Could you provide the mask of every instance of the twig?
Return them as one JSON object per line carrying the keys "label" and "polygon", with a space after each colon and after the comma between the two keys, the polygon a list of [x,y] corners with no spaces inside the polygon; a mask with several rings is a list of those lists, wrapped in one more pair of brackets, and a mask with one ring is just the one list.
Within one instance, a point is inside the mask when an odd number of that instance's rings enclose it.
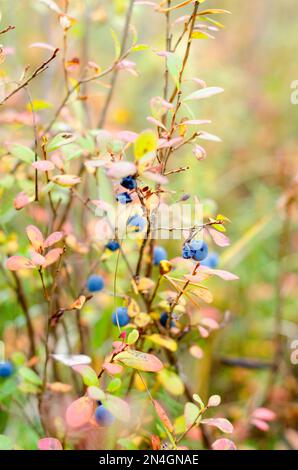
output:
{"label": "twig", "polygon": [[0,35],[4,34],[9,31],[12,30],[16,29],[15,28],[15,26],[12,26],[10,25],[4,29],[0,31]]}
{"label": "twig", "polygon": [[32,80],[43,72],[48,68],[48,64],[55,59],[59,51],[58,47],[53,53],[51,57],[36,69],[33,73],[26,81],[21,84],[4,98],[0,103],[1,106],[3,104],[18,92],[29,84]]}
{"label": "twig", "polygon": [[29,310],[26,298],[22,284],[20,279],[16,271],[12,271],[12,274],[15,280],[16,285],[14,289],[19,302],[25,315],[28,332],[29,339],[30,343],[30,350],[31,356],[35,356],[36,354],[36,348],[34,331],[32,322],[30,317]]}

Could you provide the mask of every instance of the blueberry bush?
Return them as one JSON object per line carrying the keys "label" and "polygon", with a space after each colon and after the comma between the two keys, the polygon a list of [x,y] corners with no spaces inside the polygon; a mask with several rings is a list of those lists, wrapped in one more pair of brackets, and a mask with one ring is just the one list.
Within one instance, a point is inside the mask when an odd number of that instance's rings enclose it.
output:
{"label": "blueberry bush", "polygon": [[[228,167],[227,153],[238,155],[239,165],[247,163],[246,137],[270,109],[256,107],[255,124],[244,119],[243,96],[234,96],[231,89],[244,86],[226,51],[231,51],[230,41],[237,42],[239,31],[233,30],[237,15],[249,17],[249,6],[232,17],[227,1],[190,0],[136,1],[33,0],[9,13],[8,6],[2,11],[0,99],[1,108],[0,215],[1,279],[0,448],[54,450],[89,449],[204,449],[223,450],[295,447],[298,439],[293,428],[295,383],[291,364],[284,355],[285,341],[280,330],[291,329],[292,314],[288,312],[288,323],[283,324],[283,312],[295,302],[290,299],[298,276],[288,277],[283,266],[292,235],[293,204],[297,190],[285,169],[272,177],[280,180],[279,198],[275,187],[269,195],[253,181],[260,169],[252,158],[251,170]],[[270,206],[271,197],[278,199],[277,216],[268,210],[252,223],[247,200],[254,201],[254,197]],[[250,252],[264,233],[270,238],[277,233],[278,259],[271,266],[276,247],[272,240],[253,257]],[[222,128],[228,128],[225,154],[220,148]],[[31,32],[16,17],[19,9],[28,24],[32,22]],[[222,177],[211,182],[221,165]],[[242,49],[233,43],[234,58]],[[258,316],[270,327],[255,323]],[[265,11],[258,4],[261,22]],[[287,284],[289,300],[284,301]]]}

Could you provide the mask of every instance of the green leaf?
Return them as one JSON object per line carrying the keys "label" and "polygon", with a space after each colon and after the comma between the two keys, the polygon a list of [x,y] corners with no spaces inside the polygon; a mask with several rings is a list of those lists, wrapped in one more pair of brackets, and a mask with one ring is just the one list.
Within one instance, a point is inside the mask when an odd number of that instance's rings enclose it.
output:
{"label": "green leaf", "polygon": [[11,379],[6,379],[4,383],[2,384],[1,382],[0,393],[0,401],[3,401],[14,393],[15,393],[17,385],[15,378],[9,378]]}
{"label": "green leaf", "polygon": [[131,331],[128,336],[127,340],[127,344],[131,345],[135,343],[138,339],[139,338],[139,334],[138,330],[135,329]]}
{"label": "green leaf", "polygon": [[179,80],[180,74],[182,67],[183,62],[181,58],[177,55],[174,53],[169,53],[167,56],[167,67],[172,78],[178,90],[180,89],[180,85]]}
{"label": "green leaf", "polygon": [[31,369],[27,367],[21,367],[18,372],[21,377],[24,381],[28,382],[34,385],[40,386],[42,385],[42,381],[40,377]]}
{"label": "green leaf", "polygon": [[135,52],[137,51],[148,50],[149,48],[150,47],[146,44],[138,44],[134,46],[133,46],[131,50]]}
{"label": "green leaf", "polygon": [[193,397],[194,401],[196,401],[199,405],[201,410],[202,409],[205,407],[204,403],[198,394],[194,394]]}
{"label": "green leaf", "polygon": [[160,371],[163,367],[162,362],[155,356],[151,354],[144,353],[136,350],[127,350],[120,353],[116,355],[115,361],[119,361],[125,365],[141,371],[156,372]]}
{"label": "green leaf", "polygon": [[224,89],[220,87],[206,87],[208,88],[204,88],[197,90],[184,98],[184,101],[199,100],[208,98],[224,92]]}
{"label": "green leaf", "polygon": [[198,419],[200,411],[198,407],[194,404],[190,402],[187,402],[184,409],[184,415],[187,427],[195,423],[196,420]]}
{"label": "green leaf", "polygon": [[19,144],[15,144],[10,147],[10,151],[11,155],[22,161],[26,163],[33,163],[35,158],[35,155],[32,149],[26,146]]}
{"label": "green leaf", "polygon": [[126,401],[118,397],[111,395],[107,395],[105,399],[102,401],[105,407],[112,413],[115,418],[121,421],[126,423],[130,421],[131,415],[130,411],[130,407]]}
{"label": "green leaf", "polygon": [[81,375],[83,382],[86,386],[98,386],[99,382],[98,377],[96,373],[90,366],[86,365],[76,365],[72,367],[72,368]]}
{"label": "green leaf", "polygon": [[0,436],[0,450],[12,450],[13,448],[13,443],[11,439],[9,437],[2,434]]}
{"label": "green leaf", "polygon": [[111,33],[114,43],[115,55],[115,59],[118,60],[120,56],[121,52],[121,46],[120,42],[116,33],[113,29],[111,29]]}
{"label": "green leaf", "polygon": [[75,134],[69,133],[59,133],[48,142],[47,147],[47,152],[51,152],[65,145],[67,145],[73,142],[76,138]]}
{"label": "green leaf", "polygon": [[119,389],[121,387],[122,383],[121,379],[119,378],[114,378],[109,384],[107,388],[107,392],[113,393]]}

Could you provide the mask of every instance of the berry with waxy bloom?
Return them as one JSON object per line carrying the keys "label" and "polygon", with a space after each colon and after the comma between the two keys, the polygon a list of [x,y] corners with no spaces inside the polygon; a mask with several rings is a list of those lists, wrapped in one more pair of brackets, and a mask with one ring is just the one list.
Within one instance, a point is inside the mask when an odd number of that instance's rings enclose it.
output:
{"label": "berry with waxy bloom", "polygon": [[124,192],[116,195],[116,199],[119,203],[124,204],[128,204],[132,202],[132,199],[128,192]]}
{"label": "berry with waxy bloom", "polygon": [[153,258],[154,265],[159,265],[160,262],[168,259],[167,251],[163,247],[159,246],[154,247]]}
{"label": "berry with waxy bloom", "polygon": [[110,412],[110,411],[101,404],[96,408],[95,413],[95,418],[97,423],[102,426],[109,426],[113,424],[115,420],[115,418]]}
{"label": "berry with waxy bloom", "polygon": [[106,248],[113,252],[118,250],[120,247],[119,243],[115,240],[112,240],[107,243]]}
{"label": "berry with waxy bloom", "polygon": [[137,183],[134,177],[132,176],[127,176],[122,179],[120,183],[123,187],[129,190],[133,190],[136,189],[137,185]]}
{"label": "berry with waxy bloom", "polygon": [[88,280],[87,281],[87,289],[91,292],[96,292],[101,291],[104,287],[104,281],[102,277],[94,274],[94,275],[89,276]]}
{"label": "berry with waxy bloom", "polygon": [[119,307],[113,312],[112,317],[112,322],[116,327],[118,324],[122,327],[127,325],[130,321],[130,318],[128,314],[128,309],[125,307]]}

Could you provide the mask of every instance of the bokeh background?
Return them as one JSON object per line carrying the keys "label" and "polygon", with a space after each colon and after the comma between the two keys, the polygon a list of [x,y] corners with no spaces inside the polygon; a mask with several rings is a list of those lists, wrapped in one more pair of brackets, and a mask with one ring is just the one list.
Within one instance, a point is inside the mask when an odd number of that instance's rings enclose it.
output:
{"label": "bokeh background", "polygon": [[[215,294],[214,307],[229,314],[226,328],[217,334],[209,348],[208,357],[198,375],[198,386],[206,393],[204,389],[219,390],[232,417],[241,419],[241,410],[259,403],[269,386],[270,399],[279,416],[274,433],[260,434],[248,444],[262,448],[293,446],[297,445],[297,436],[293,431],[298,421],[297,396],[297,366],[291,364],[292,342],[298,338],[297,314],[298,260],[297,211],[293,205],[286,211],[289,195],[297,183],[298,106],[291,103],[291,83],[298,78],[297,4],[294,0],[209,0],[203,7],[228,9],[233,14],[217,17],[226,27],[214,33],[215,39],[197,41],[193,48],[186,76],[203,78],[209,86],[219,86],[225,88],[225,93],[209,100],[199,102],[193,108],[197,118],[213,120],[208,130],[221,137],[223,143],[206,143],[208,158],[203,162],[196,161],[190,147],[175,156],[177,165],[191,164],[192,171],[179,174],[170,181],[178,196],[186,192],[197,195],[204,203],[215,207],[230,219],[229,234],[232,242],[230,248],[219,250],[220,266],[239,274],[240,281],[228,284],[212,279],[211,287]],[[138,132],[149,126],[146,117],[150,115],[149,99],[162,93],[163,61],[154,51],[164,50],[164,21],[148,6],[136,5],[132,21],[138,35],[138,43],[150,44],[152,49],[134,53],[132,57],[139,75],[135,77],[124,72],[120,73],[106,127],[112,130],[129,129]],[[49,52],[28,46],[41,41],[61,48],[62,34],[55,15],[41,2],[33,0],[1,0],[2,25],[13,24],[17,28],[1,38],[7,54],[0,74],[19,79],[26,64],[37,67]],[[121,34],[127,2],[120,0],[70,0],[69,12],[79,20],[69,31],[68,58],[80,57],[106,67],[114,55],[110,28]],[[2,166],[0,186],[0,247],[4,256],[7,243],[15,244],[15,238],[22,238],[25,218],[10,208],[17,191],[12,178]],[[26,101],[24,96],[16,96],[8,105],[0,110],[0,137],[2,142],[32,141],[32,128],[15,121],[25,119]],[[50,102],[53,106],[38,113],[42,122],[47,123],[64,94],[59,59],[47,72],[34,81],[30,87],[32,97]],[[104,86],[94,83],[86,87],[85,92],[90,97],[87,103],[76,103],[68,109],[74,116],[76,129],[96,126],[106,91]],[[22,326],[22,315],[4,276],[0,275],[0,336],[16,341],[18,331],[9,329]],[[95,324],[94,344],[97,349],[108,335],[104,322]],[[284,346],[278,375],[272,372],[268,364],[275,360],[276,342]],[[235,366],[231,360],[252,359],[252,368]],[[177,244],[170,242],[171,255],[176,256]],[[20,115],[9,122],[12,109]],[[19,180],[19,187],[23,188],[26,182]],[[193,88],[186,82],[185,90]],[[0,426],[5,427],[5,419]]]}

